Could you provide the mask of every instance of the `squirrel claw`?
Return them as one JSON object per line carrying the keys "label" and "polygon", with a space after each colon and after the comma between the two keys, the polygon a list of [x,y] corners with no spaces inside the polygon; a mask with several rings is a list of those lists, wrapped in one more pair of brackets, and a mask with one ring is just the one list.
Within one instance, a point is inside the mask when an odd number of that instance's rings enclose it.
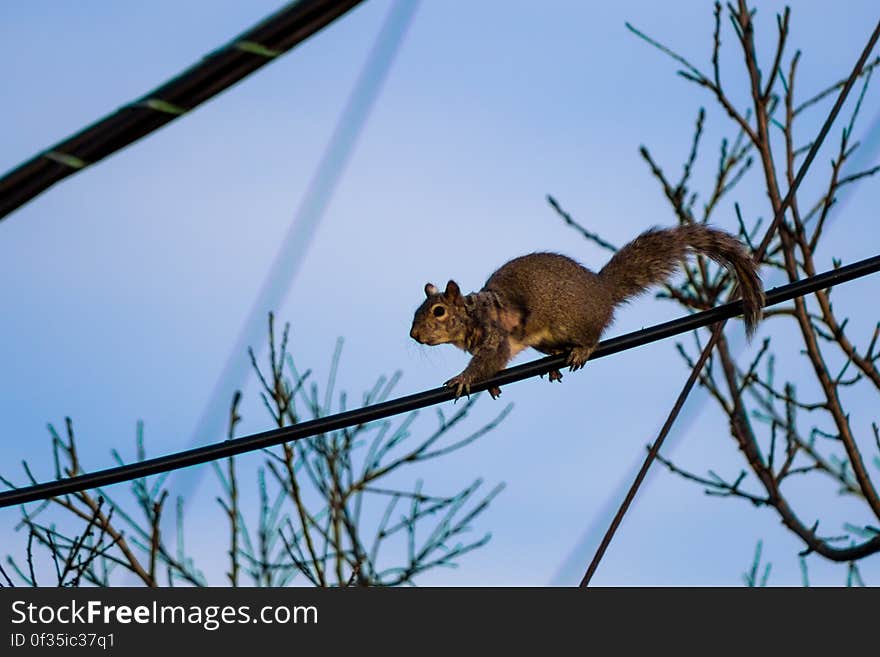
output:
{"label": "squirrel claw", "polygon": [[574,347],[571,351],[567,360],[567,363],[570,367],[570,371],[576,371],[580,369],[585,365],[593,350],[593,347]]}
{"label": "squirrel claw", "polygon": [[445,382],[444,385],[455,390],[454,401],[457,401],[463,394],[469,397],[470,395],[470,383],[464,381],[460,374]]}
{"label": "squirrel claw", "polygon": [[548,378],[549,382],[559,381],[561,383],[563,376],[559,370],[553,370],[548,373]]}
{"label": "squirrel claw", "polygon": [[[454,401],[457,401],[463,395],[469,397],[471,393],[471,386],[472,380],[461,375],[459,375],[447,381],[444,385],[455,390],[455,394]],[[487,389],[490,395],[494,400],[501,396],[501,388],[494,386]]]}

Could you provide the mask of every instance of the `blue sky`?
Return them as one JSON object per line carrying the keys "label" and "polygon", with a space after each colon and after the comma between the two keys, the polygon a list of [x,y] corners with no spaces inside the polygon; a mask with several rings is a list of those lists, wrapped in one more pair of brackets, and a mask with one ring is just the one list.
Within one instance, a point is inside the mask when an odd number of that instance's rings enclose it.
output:
{"label": "blue sky", "polygon": [[[620,245],[651,225],[675,221],[637,150],[644,143],[667,169],[677,171],[687,152],[698,106],[707,106],[707,146],[732,130],[704,92],[675,75],[675,65],[625,30],[627,20],[707,68],[713,18],[710,3],[593,2],[426,2],[421,6],[277,317],[292,324],[292,348],[299,364],[325,373],[337,336],[346,338],[339,384],[356,394],[381,374],[404,370],[399,395],[435,386],[462,368],[467,357],[450,347],[419,347],[407,334],[425,282],[455,278],[466,290],[478,289],[497,265],[532,250],[561,250],[598,269],[607,255],[563,226],[544,200],[549,192],[582,223]],[[50,471],[46,423],[73,417],[88,467],[109,467],[111,447],[132,456],[135,421],[145,420],[148,452],[159,455],[185,447],[279,247],[390,3],[370,0],[301,46],[177,122],[53,188],[0,223],[0,303],[5,319],[0,325],[0,463],[32,462],[46,476]],[[688,372],[669,341],[600,360],[555,386],[536,379],[505,388],[503,400],[516,406],[502,428],[419,474],[446,491],[480,476],[508,487],[476,524],[494,535],[490,545],[462,559],[459,569],[428,573],[422,584],[540,584],[577,582],[606,521],[604,514],[664,418]],[[0,169],[4,171],[164,81],[284,3],[269,1],[35,2],[4,3],[0,39],[4,86],[4,129],[0,131]],[[762,537],[774,584],[799,584],[798,541],[783,530],[773,512],[706,497],[697,487],[656,468],[593,581],[600,584],[737,584]],[[844,13],[817,1],[796,3],[792,20],[793,45],[804,50],[798,83],[805,97],[846,75],[878,18],[875,2],[848,2]],[[672,456],[692,469],[736,474],[745,465],[712,403],[697,391],[671,438]],[[871,179],[857,186],[829,230],[819,266],[830,267],[832,255],[847,263],[880,252],[875,213],[880,195]],[[209,573],[223,572],[211,532],[223,519],[208,485],[189,499],[189,547]],[[877,319],[863,309],[880,291],[877,277],[838,289],[835,304],[853,310],[850,331],[863,338]],[[868,522],[825,489],[797,491],[802,516],[827,518],[834,533],[844,520]],[[676,316],[679,309],[648,296],[621,311],[609,337]],[[760,3],[758,44],[767,59],[781,2]],[[745,104],[742,72],[728,31],[724,51],[727,86]],[[748,216],[769,214],[759,186],[747,183],[736,197]],[[269,428],[249,380],[242,432]],[[812,582],[840,584],[844,570],[810,557]],[[863,103],[862,132],[880,117],[878,90],[873,87]],[[804,187],[816,190],[824,181],[832,151],[825,148]],[[13,545],[15,509],[0,512],[0,543]],[[873,397],[850,402],[866,438]],[[805,116],[802,138],[816,131],[825,115],[820,108]],[[867,582],[880,582],[880,562],[876,556],[861,564]],[[479,402],[474,422],[502,408],[487,398]],[[709,149],[697,180],[709,180],[716,155]],[[721,226],[736,228],[730,204],[718,215]],[[795,379],[808,370],[794,358],[785,373]],[[743,343],[741,324],[732,321],[727,331]]]}

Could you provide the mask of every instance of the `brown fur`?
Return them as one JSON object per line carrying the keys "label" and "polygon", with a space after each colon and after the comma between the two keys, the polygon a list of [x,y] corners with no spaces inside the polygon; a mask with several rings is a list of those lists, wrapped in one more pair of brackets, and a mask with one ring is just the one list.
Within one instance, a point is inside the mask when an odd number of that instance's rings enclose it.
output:
{"label": "brown fur", "polygon": [[[751,337],[761,316],[763,292],[756,265],[740,241],[728,233],[699,224],[647,231],[620,249],[597,275],[569,257],[552,253],[535,253],[512,259],[493,273],[480,291],[464,296],[455,281],[450,281],[443,293],[429,283],[425,288],[426,298],[415,314],[410,335],[416,340],[429,345],[451,343],[471,353],[473,357],[465,370],[445,384],[456,389],[456,396],[469,392],[470,385],[497,374],[516,353],[529,346],[548,354],[569,353],[568,363],[573,371],[583,367],[604,331],[612,322],[615,307],[665,281],[691,252],[702,253],[735,272],[744,302],[747,334]],[[550,372],[550,381],[562,379],[561,373]],[[495,398],[501,390],[494,388],[489,391]]]}

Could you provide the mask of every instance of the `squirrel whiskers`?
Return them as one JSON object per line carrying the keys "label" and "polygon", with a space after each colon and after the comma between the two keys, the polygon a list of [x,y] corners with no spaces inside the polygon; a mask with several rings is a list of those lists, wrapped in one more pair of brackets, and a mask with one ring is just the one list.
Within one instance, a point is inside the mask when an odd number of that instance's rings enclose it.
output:
{"label": "squirrel whiskers", "polygon": [[[566,256],[552,253],[534,253],[513,259],[494,272],[479,292],[463,295],[455,281],[450,280],[443,292],[429,282],[425,287],[426,299],[415,313],[410,334],[417,342],[430,345],[451,343],[473,355],[465,370],[444,384],[455,389],[456,398],[469,393],[473,384],[491,377],[506,366],[510,359],[525,348],[532,347],[545,354],[569,353],[567,363],[572,371],[583,367],[598,343],[603,332],[612,322],[615,308],[667,279],[690,253],[697,251],[735,272],[743,302],[747,335],[751,338],[761,317],[764,300],[762,285],[757,273],[757,265],[740,240],[729,233],[700,224],[647,230],[620,249],[597,274]],[[550,381],[561,381],[562,374],[557,370],[550,372]],[[489,389],[493,398],[500,395],[500,388]]]}

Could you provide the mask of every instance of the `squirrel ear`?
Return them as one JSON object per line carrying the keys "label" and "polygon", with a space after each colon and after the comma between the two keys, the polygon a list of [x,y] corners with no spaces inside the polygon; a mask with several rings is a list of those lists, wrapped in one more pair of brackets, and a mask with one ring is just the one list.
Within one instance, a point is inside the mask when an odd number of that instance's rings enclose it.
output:
{"label": "squirrel ear", "polygon": [[444,294],[448,298],[455,300],[460,296],[460,289],[457,283],[453,280],[449,280],[446,287]]}
{"label": "squirrel ear", "polygon": [[431,283],[426,283],[424,290],[427,298],[433,295],[440,293],[439,292],[438,288]]}

